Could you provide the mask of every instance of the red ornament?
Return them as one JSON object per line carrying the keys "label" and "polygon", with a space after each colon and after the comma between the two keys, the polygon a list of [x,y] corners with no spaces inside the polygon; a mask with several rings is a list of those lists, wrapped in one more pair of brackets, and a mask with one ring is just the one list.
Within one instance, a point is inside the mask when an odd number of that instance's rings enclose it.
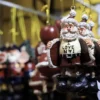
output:
{"label": "red ornament", "polygon": [[53,26],[50,25],[43,27],[40,32],[40,37],[44,44],[45,44],[49,43],[47,42],[55,38],[58,38],[59,36],[59,32],[56,26]]}

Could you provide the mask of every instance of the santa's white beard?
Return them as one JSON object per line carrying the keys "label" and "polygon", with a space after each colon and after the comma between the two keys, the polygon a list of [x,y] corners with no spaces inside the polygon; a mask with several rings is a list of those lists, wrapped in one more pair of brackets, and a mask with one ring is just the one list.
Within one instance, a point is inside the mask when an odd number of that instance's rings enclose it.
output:
{"label": "santa's white beard", "polygon": [[78,38],[77,29],[75,26],[74,28],[70,30],[70,32],[66,29],[67,30],[62,29],[60,33],[60,38],[66,40],[76,40],[74,39]]}
{"label": "santa's white beard", "polygon": [[83,37],[88,38],[89,38],[90,33],[89,30],[84,30],[86,31],[81,31],[83,32],[79,31],[79,37],[80,37],[83,38],[81,37],[85,38]]}
{"label": "santa's white beard", "polygon": [[79,36],[75,33],[76,34],[67,33],[65,34],[61,34],[61,39],[66,40],[74,40]]}

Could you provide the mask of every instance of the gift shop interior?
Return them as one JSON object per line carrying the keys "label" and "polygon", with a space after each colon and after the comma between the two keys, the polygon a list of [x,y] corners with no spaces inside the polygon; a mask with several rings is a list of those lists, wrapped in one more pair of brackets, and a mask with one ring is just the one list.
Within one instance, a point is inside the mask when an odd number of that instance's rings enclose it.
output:
{"label": "gift shop interior", "polygon": [[0,100],[100,100],[100,0],[0,0]]}

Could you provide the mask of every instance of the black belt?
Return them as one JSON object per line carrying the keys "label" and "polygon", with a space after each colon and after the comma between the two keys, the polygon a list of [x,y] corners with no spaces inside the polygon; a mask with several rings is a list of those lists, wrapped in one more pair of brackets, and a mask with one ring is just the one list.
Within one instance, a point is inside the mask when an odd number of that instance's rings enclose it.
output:
{"label": "black belt", "polygon": [[80,53],[75,53],[77,54],[62,54],[62,57],[65,57],[69,59],[73,58],[77,58],[75,57],[80,56]]}

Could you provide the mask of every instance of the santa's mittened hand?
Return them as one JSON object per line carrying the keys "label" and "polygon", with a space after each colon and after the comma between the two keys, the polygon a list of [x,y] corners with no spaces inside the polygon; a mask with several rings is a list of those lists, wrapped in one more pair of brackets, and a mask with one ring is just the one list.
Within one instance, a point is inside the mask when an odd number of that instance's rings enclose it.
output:
{"label": "santa's mittened hand", "polygon": [[85,41],[88,46],[92,46],[93,44],[93,42],[89,39],[85,39]]}
{"label": "santa's mittened hand", "polygon": [[52,42],[50,40],[47,44],[47,48],[50,49],[52,46]]}

